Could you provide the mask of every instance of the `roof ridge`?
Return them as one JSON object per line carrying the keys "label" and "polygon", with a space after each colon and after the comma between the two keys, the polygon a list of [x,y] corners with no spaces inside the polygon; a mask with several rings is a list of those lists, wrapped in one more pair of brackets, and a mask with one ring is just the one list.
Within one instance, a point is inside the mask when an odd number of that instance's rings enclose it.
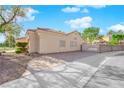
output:
{"label": "roof ridge", "polygon": [[74,31],[70,32],[66,33],[68,32],[63,32],[55,29],[47,28],[42,28],[38,27],[37,29],[28,29],[28,31],[35,31],[39,30],[52,32],[65,35],[68,35],[75,32],[79,32],[78,31]]}
{"label": "roof ridge", "polygon": [[50,32],[54,32],[57,33],[66,34],[66,33],[55,29],[45,28],[38,28],[36,29],[42,30],[46,30]]}

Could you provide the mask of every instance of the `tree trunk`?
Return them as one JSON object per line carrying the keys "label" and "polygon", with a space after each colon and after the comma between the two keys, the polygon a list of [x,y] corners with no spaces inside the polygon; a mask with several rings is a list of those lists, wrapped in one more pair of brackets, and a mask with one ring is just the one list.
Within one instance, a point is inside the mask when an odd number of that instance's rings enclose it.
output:
{"label": "tree trunk", "polygon": [[[6,43],[4,46],[4,53],[6,49]],[[5,40],[7,37],[5,33],[4,32]]]}

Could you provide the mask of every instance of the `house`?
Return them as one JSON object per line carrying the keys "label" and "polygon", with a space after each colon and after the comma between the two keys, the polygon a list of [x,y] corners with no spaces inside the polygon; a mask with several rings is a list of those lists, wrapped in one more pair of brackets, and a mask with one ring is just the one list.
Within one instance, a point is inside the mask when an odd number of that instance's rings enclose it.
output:
{"label": "house", "polygon": [[106,35],[108,36],[104,36],[103,39],[103,40],[107,42],[111,41],[112,37],[112,35]]}
{"label": "house", "polygon": [[80,35],[79,32],[73,31],[75,32],[66,33],[58,31],[52,29],[44,28],[38,28],[36,29],[29,29],[26,34],[28,38],[29,42],[29,53],[38,53],[42,54],[53,53],[63,52],[76,51],[80,51],[81,49],[81,44],[82,40]]}
{"label": "house", "polygon": [[107,35],[102,38],[98,40],[93,41],[96,43],[108,44],[106,43],[109,42],[112,40],[112,35]]}

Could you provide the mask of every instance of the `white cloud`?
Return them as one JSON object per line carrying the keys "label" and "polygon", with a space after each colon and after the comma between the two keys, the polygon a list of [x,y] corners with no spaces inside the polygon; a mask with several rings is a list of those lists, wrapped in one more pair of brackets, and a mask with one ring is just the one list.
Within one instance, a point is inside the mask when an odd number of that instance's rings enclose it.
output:
{"label": "white cloud", "polygon": [[121,30],[124,31],[124,25],[122,24],[116,24],[111,26],[107,29],[110,30],[117,31]]}
{"label": "white cloud", "polygon": [[65,7],[67,8],[63,8],[62,11],[67,13],[78,12],[80,11],[80,8],[78,7]]}
{"label": "white cloud", "polygon": [[64,22],[69,25],[70,25],[71,28],[86,28],[91,26],[91,24],[92,18],[88,16],[86,17],[84,17],[70,20]]}
{"label": "white cloud", "polygon": [[103,8],[107,7],[105,6],[107,5],[79,5],[76,7],[90,7],[98,9]]}
{"label": "white cloud", "polygon": [[35,18],[34,14],[40,13],[39,12],[39,11],[32,9],[34,8],[28,7],[30,8],[25,8],[26,12],[26,17],[25,18],[19,17],[17,19],[19,22],[24,21],[31,21],[35,20]]}
{"label": "white cloud", "polygon": [[82,11],[82,13],[89,13],[89,10],[86,8],[85,7]]}
{"label": "white cloud", "polygon": [[36,17],[32,15],[40,12],[36,10],[35,10],[32,8],[27,8],[27,12],[28,10],[27,15],[27,19],[33,21],[35,18]]}
{"label": "white cloud", "polygon": [[95,9],[105,8],[107,6],[105,5],[90,5],[87,7],[97,8]]}

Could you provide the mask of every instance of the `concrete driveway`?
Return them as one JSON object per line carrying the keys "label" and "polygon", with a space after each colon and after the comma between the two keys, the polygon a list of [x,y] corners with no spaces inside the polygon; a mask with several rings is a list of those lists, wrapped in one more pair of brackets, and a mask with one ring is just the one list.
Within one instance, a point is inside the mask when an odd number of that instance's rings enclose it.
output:
{"label": "concrete driveway", "polygon": [[119,56],[109,57],[102,66],[98,69],[87,83],[84,87],[95,88],[124,88],[124,53],[123,56]]}
{"label": "concrete driveway", "polygon": [[116,55],[117,54],[124,53],[124,51],[115,51],[113,52],[107,52],[103,53],[91,52],[73,52],[63,53],[49,54],[45,56],[47,56],[62,60],[63,60],[67,62],[71,62],[72,64],[72,62],[76,61],[89,65],[93,67],[97,67],[96,68],[100,65],[102,61],[104,61],[106,57],[110,57]]}
{"label": "concrete driveway", "polygon": [[[70,57],[75,57],[71,59],[66,53],[64,54],[55,54],[45,55],[47,56],[56,58],[60,60],[64,60],[64,64],[60,64],[51,69],[38,69],[31,67],[33,66],[28,66],[27,70],[31,73],[20,78],[7,83],[2,84],[0,87],[23,87],[31,87],[36,88],[34,87],[41,88],[48,88],[52,87],[67,88],[71,88],[75,87],[79,88],[86,87],[124,87],[124,62],[123,64],[124,60],[123,52],[119,51],[121,52],[110,52],[98,54],[97,53],[95,54],[89,53],[92,55],[88,56],[88,52],[85,53],[79,56],[81,57],[77,59],[78,58],[73,55],[78,55],[78,53],[72,53],[72,56]],[[67,56],[62,56],[62,55],[66,55]],[[69,58],[68,60],[65,58]],[[70,58],[70,62],[69,60]]]}

